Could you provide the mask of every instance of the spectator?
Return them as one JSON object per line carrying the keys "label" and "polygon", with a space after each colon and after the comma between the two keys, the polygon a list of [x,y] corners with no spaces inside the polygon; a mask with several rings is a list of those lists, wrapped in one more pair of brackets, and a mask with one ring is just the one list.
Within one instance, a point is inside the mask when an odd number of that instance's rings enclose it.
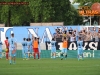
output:
{"label": "spectator", "polygon": [[70,26],[70,29],[68,30],[70,35],[71,33],[72,35],[73,30]]}

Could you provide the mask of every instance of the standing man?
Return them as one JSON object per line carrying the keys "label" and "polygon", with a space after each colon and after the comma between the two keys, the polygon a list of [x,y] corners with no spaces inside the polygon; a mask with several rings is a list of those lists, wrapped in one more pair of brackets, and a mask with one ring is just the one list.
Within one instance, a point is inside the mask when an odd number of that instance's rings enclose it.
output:
{"label": "standing man", "polygon": [[0,60],[2,57],[2,45],[3,45],[0,39]]}
{"label": "standing man", "polygon": [[9,43],[9,63],[12,64],[12,63],[15,64],[16,51],[17,47],[16,39],[14,37],[14,33],[11,34],[11,39],[10,37],[8,41]]}
{"label": "standing man", "polygon": [[38,59],[40,59],[40,56],[38,48],[39,41],[38,43],[38,38],[33,36],[33,45],[34,55],[34,59],[36,59],[36,53],[38,55]]}
{"label": "standing man", "polygon": [[56,49],[55,44],[56,42],[54,38],[52,38],[51,45],[51,52],[52,58],[56,58]]}
{"label": "standing man", "polygon": [[5,49],[6,55],[6,60],[10,59],[8,58],[9,56],[9,48],[8,37],[5,38],[7,39],[3,42],[5,42],[6,50]]}
{"label": "standing man", "polygon": [[79,37],[79,40],[77,42],[78,54],[78,61],[79,61],[81,54],[82,56],[82,60],[83,58],[83,40],[82,42],[81,37]]}
{"label": "standing man", "polygon": [[64,57],[66,60],[67,56],[67,51],[68,45],[68,41],[65,36],[62,40],[63,41],[62,46],[61,59],[62,61]]}

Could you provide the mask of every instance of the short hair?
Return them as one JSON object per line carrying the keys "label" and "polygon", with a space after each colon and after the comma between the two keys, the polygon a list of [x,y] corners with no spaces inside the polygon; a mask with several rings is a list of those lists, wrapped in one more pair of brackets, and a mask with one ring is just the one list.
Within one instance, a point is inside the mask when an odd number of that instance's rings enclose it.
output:
{"label": "short hair", "polygon": [[35,39],[36,41],[37,37],[35,37]]}
{"label": "short hair", "polygon": [[28,37],[26,40],[28,41]]}
{"label": "short hair", "polygon": [[8,37],[5,38],[8,39]]}
{"label": "short hair", "polygon": [[11,36],[14,36],[14,33],[12,33]]}
{"label": "short hair", "polygon": [[31,38],[27,38],[29,39],[30,42],[31,40]]}
{"label": "short hair", "polygon": [[27,38],[23,38],[24,42],[26,39]]}
{"label": "short hair", "polygon": [[51,39],[54,41],[54,38]]}

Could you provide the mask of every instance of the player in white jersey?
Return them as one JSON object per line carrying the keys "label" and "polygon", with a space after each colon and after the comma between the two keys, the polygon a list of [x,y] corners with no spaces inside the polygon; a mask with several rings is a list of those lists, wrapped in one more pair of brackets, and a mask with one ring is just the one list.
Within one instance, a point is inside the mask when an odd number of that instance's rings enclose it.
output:
{"label": "player in white jersey", "polygon": [[56,48],[55,44],[56,42],[54,38],[52,38],[51,45],[51,52],[52,58],[56,58]]}
{"label": "player in white jersey", "polygon": [[2,45],[3,45],[1,41],[0,42],[0,60],[2,57]]}
{"label": "player in white jersey", "polygon": [[15,38],[14,37],[14,33],[12,33],[11,35],[11,39],[10,37],[8,41],[9,45],[9,62],[10,64],[14,63],[15,64],[16,51],[17,47],[17,43]]}
{"label": "player in white jersey", "polygon": [[81,55],[83,60],[83,40],[82,42],[81,37],[79,37],[79,40],[77,42],[78,54],[78,61],[80,58]]}
{"label": "player in white jersey", "polygon": [[27,47],[25,46],[27,45],[26,38],[23,38],[22,47],[22,57],[24,61],[25,55],[25,51]]}

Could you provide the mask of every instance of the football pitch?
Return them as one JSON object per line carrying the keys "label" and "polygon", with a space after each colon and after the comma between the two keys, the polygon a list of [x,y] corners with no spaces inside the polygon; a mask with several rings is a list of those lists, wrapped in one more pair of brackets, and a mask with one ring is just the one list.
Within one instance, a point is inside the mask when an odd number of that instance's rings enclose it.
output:
{"label": "football pitch", "polygon": [[8,60],[6,60],[3,58],[4,59],[0,59],[0,75],[100,75],[100,59],[94,59],[90,58],[89,60],[89,58],[82,60],[78,61],[77,59],[73,58],[74,59],[69,58],[65,60],[60,60],[60,58],[52,59],[48,58],[48,59],[41,58],[40,60],[36,59],[37,60],[32,59],[32,58],[28,60],[22,60],[21,58],[17,58],[16,60],[16,64],[14,64],[10,65]]}

